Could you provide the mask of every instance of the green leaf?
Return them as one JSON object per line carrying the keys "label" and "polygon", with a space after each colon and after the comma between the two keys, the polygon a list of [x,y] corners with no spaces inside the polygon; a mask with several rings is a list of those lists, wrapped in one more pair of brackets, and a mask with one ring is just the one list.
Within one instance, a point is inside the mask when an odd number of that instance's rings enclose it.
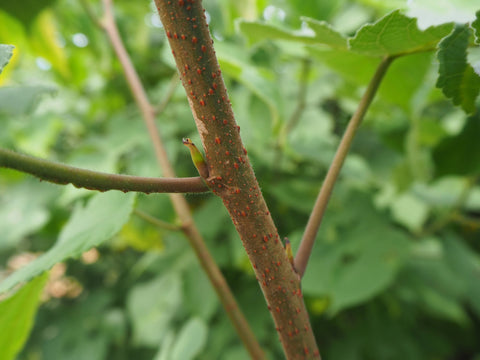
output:
{"label": "green leaf", "polygon": [[2,1],[1,7],[3,11],[5,11],[15,17],[23,23],[29,27],[38,15],[46,8],[52,6],[56,0],[44,0],[40,1],[36,0],[26,0],[21,4],[15,1]]}
{"label": "green leaf", "polygon": [[464,299],[469,303],[474,311],[480,316],[480,289],[478,286],[478,280],[480,276],[480,258],[477,252],[465,244],[461,238],[449,235],[445,240],[445,248],[449,265],[457,274],[457,278],[465,283]]}
{"label": "green leaf", "polygon": [[56,186],[40,183],[36,180],[29,180],[18,184],[9,186],[8,191],[6,188],[0,191],[0,219],[4,219],[0,223],[0,250],[3,250],[15,247],[25,237],[35,232],[47,223],[51,216],[47,205],[58,196],[60,189]]}
{"label": "green leaf", "polygon": [[284,40],[293,41],[306,44],[327,45],[333,48],[346,49],[347,47],[347,42],[345,37],[341,34],[333,29],[330,24],[324,21],[320,21],[305,17],[300,18],[313,30],[313,34],[302,31],[295,31],[284,29],[274,25],[257,22],[251,22],[243,21],[239,22],[239,29],[247,38],[250,45],[254,44],[266,39],[277,40]]}
{"label": "green leaf", "polygon": [[304,34],[290,30],[284,29],[277,26],[260,22],[252,22],[241,20],[238,25],[240,31],[247,39],[249,45],[253,45],[265,39],[280,40],[287,40],[301,42],[307,44],[312,44],[316,42],[314,37],[311,35]]}
{"label": "green leaf", "polygon": [[208,333],[208,328],[204,321],[198,318],[191,318],[181,330],[173,347],[171,360],[190,360],[195,358],[204,347],[205,345]]}
{"label": "green leaf", "polygon": [[475,21],[472,22],[471,26],[474,31],[475,36],[477,45],[478,44],[480,44],[480,10],[476,12],[476,17]]}
{"label": "green leaf", "polygon": [[[386,75],[379,90],[379,94],[383,99],[400,106],[407,111],[410,110],[412,99],[415,95],[417,91],[425,82],[425,77],[431,66],[432,55],[428,53],[419,53],[399,58],[393,62]],[[317,58],[346,79],[353,82],[357,85],[363,86],[367,84],[375,72],[379,62],[377,58],[360,54],[345,50],[331,50],[321,49],[317,47],[308,46],[308,52]]]}
{"label": "green leaf", "polygon": [[13,54],[13,49],[16,48],[12,45],[10,45],[0,44],[0,74],[2,73],[3,69],[8,63],[10,60]]}
{"label": "green leaf", "polygon": [[173,317],[182,304],[182,300],[181,277],[176,273],[171,273],[145,283],[142,283],[134,287],[128,295],[127,304],[128,313],[131,319],[133,326],[133,340],[135,344],[147,346],[156,346],[167,332]]}
{"label": "green leaf", "polygon": [[45,86],[17,86],[13,87],[4,87],[0,88],[0,114],[5,115],[24,115],[30,113],[34,108],[41,96],[47,94],[52,94],[56,91],[53,87]]}
{"label": "green leaf", "polygon": [[333,313],[366,301],[385,290],[394,280],[399,268],[405,260],[408,253],[408,242],[405,235],[388,224],[388,220],[372,206],[371,202],[363,195],[355,195],[349,197],[342,206],[335,208],[330,207],[330,212],[324,219],[318,238],[321,239],[316,245],[312,254],[312,258],[302,283],[305,294],[326,298],[329,304],[328,312]]}
{"label": "green leaf", "polygon": [[2,335],[0,338],[1,360],[14,360],[17,354],[22,348],[27,339],[33,324],[36,312],[39,305],[40,295],[48,279],[48,273],[44,273],[43,275],[39,276],[28,283],[12,296],[0,302],[0,332]]}
{"label": "green leaf", "polygon": [[84,252],[95,246],[99,245],[110,238],[117,233],[128,220],[133,207],[135,196],[134,194],[124,194],[120,192],[112,191],[111,192],[101,193],[94,196],[85,207],[78,205],[67,223],[64,227],[55,245],[47,252],[32,262],[17,271],[0,283],[0,293],[7,291],[17,284],[27,281],[33,277],[51,268],[52,266],[69,258],[74,258],[79,256]]}
{"label": "green leaf", "polygon": [[374,73],[379,61],[378,59],[356,53],[346,50],[333,50],[321,49],[317,47],[309,46],[308,51],[319,60],[325,63],[330,68],[341,74],[345,78],[358,84],[364,85],[368,82]]}
{"label": "green leaf", "polygon": [[185,297],[185,308],[189,310],[192,314],[208,321],[213,314],[214,314],[218,307],[218,298],[207,276],[197,263],[195,263],[186,270],[183,276],[183,286]]}
{"label": "green leaf", "polygon": [[480,78],[475,72],[473,68],[467,63],[467,49],[469,45],[470,31],[469,27],[465,25],[463,26],[457,26],[450,35],[440,42],[437,56],[440,64],[439,71],[439,77],[437,83],[437,87],[441,88],[445,96],[451,99],[455,105],[460,105],[466,113],[471,113],[475,112],[475,101],[480,91]]}
{"label": "green leaf", "polygon": [[390,207],[392,211],[392,217],[399,223],[403,225],[412,231],[420,231],[423,225],[427,219],[429,214],[429,207],[420,199],[408,193],[405,193],[395,198]]}
{"label": "green leaf", "polygon": [[418,28],[416,19],[409,18],[403,15],[398,9],[385,16],[373,24],[366,25],[359,29],[355,36],[349,40],[349,44],[352,51],[369,56],[395,56],[404,55],[417,52],[431,51],[435,49],[437,44],[440,40],[451,32],[453,25],[449,23],[438,26],[433,26],[423,31]]}
{"label": "green leaf", "polygon": [[[112,308],[110,306],[115,295],[109,292],[108,287],[99,288],[84,292],[81,297],[69,302],[66,306],[59,305],[62,311],[50,312],[46,309],[39,314],[38,325],[43,326],[39,330],[36,325],[36,339],[40,339],[41,345],[41,353],[40,358],[45,359],[80,360],[86,359],[91,360],[103,360],[107,358],[108,350],[114,335],[109,328],[113,325],[108,318]],[[43,335],[46,329],[53,329],[53,335],[46,342]],[[116,323],[117,331],[122,332],[122,323]],[[33,347],[29,347],[30,352]]]}
{"label": "green leaf", "polygon": [[437,176],[450,175],[450,174],[467,175],[480,173],[480,163],[477,156],[480,152],[480,143],[478,140],[478,134],[480,134],[480,114],[478,113],[474,116],[469,118],[465,126],[459,134],[455,136],[445,138],[437,147],[433,153],[433,159],[435,163]]}
{"label": "green leaf", "polygon": [[327,45],[333,48],[343,49],[347,49],[347,39],[340,33],[333,29],[331,25],[324,21],[318,21],[318,20],[306,17],[301,17],[302,21],[306,22],[311,29],[315,32],[315,44],[320,45]]}

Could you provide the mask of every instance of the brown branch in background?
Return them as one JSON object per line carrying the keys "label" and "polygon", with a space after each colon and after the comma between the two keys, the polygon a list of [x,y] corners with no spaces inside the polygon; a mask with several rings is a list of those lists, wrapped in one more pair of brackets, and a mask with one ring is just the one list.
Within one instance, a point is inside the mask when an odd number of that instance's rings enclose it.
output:
{"label": "brown branch in background", "polygon": [[300,279],[290,263],[251,166],[236,123],[215,53],[201,1],[189,0],[170,1],[164,0],[155,0],[156,5],[173,53],[205,151],[209,169],[208,184],[214,193],[220,196],[229,213],[246,250],[276,326],[287,359],[320,359],[320,354],[311,327],[300,286]]}
{"label": "brown branch in background", "polygon": [[[180,221],[182,229],[189,241],[201,265],[208,277],[236,330],[253,359],[264,359],[263,352],[239,307],[226,281],[207,248],[202,237],[194,223],[188,204],[182,195],[176,194],[170,194],[171,201]],[[146,93],[126,51],[121,40],[112,12],[112,0],[103,0],[105,14],[101,22],[104,29],[124,70],[126,78],[136,102],[140,109],[154,147],[157,160],[165,176],[175,177],[174,171],[170,163],[164,146],[155,124],[154,110],[148,100]]]}
{"label": "brown branch in background", "polygon": [[357,130],[363,119],[389,66],[394,58],[390,57],[386,57],[381,61],[362,98],[345,131],[331,165],[328,171],[307,224],[304,234],[295,258],[295,267],[299,275],[303,276],[314,245],[315,239],[334,187]]}
{"label": "brown branch in background", "polygon": [[27,173],[37,177],[42,180],[58,184],[71,184],[78,188],[83,188],[100,191],[119,190],[124,192],[161,193],[197,193],[210,191],[203,181],[200,177],[186,178],[154,178],[125,175],[111,174],[82,169],[38,158],[17,153],[13,151],[0,148],[0,167],[9,168]]}

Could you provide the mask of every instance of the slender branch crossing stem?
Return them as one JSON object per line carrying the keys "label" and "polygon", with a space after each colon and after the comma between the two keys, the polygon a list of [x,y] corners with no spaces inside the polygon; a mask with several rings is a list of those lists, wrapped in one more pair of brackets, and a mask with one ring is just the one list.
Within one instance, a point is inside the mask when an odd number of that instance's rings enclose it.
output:
{"label": "slender branch crossing stem", "polygon": [[[226,281],[205,244],[205,243],[192,218],[188,204],[183,196],[179,194],[169,194],[174,208],[180,220],[182,231],[188,239],[203,269],[206,273],[235,329],[253,359],[264,359],[264,354],[255,336],[237,303]],[[123,67],[126,78],[136,102],[140,109],[154,147],[157,160],[164,174],[169,177],[175,177],[175,173],[170,163],[164,146],[155,124],[155,112],[149,101],[139,77],[124,47],[112,13],[112,0],[103,0],[105,12],[102,24],[114,49]]]}
{"label": "slender branch crossing stem", "polygon": [[125,192],[160,193],[194,193],[211,191],[200,177],[186,178],[154,178],[125,175],[111,174],[82,169],[17,153],[13,151],[0,148],[0,167],[10,168],[36,176],[40,179],[58,184],[71,184],[76,187],[99,191],[118,190]]}
{"label": "slender branch crossing stem", "polygon": [[346,129],[322,186],[311,214],[294,261],[297,272],[302,277],[304,273],[322,220],[335,184],[337,180],[343,164],[352,143],[357,130],[361,123],[391,62],[393,61],[394,57],[386,57],[381,61],[362,98]]}
{"label": "slender branch crossing stem", "polygon": [[177,231],[182,230],[180,226],[169,223],[152,216],[138,209],[134,209],[134,213],[139,217],[145,221],[155,226],[160,229],[168,230],[173,231]]}
{"label": "slender branch crossing stem", "polygon": [[155,0],[156,5],[175,59],[204,148],[209,169],[208,184],[214,193],[221,198],[239,234],[251,262],[277,329],[287,359],[320,359],[320,354],[311,327],[300,286],[300,279],[290,263],[251,166],[240,136],[215,53],[201,1],[197,0]]}

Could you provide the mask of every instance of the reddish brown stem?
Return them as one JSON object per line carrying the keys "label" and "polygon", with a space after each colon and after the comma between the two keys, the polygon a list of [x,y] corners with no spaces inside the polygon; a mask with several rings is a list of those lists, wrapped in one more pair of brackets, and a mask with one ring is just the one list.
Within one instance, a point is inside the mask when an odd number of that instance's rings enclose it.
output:
{"label": "reddish brown stem", "polygon": [[[179,194],[170,194],[170,198],[181,223],[181,229],[188,239],[200,263],[210,280],[224,308],[248,351],[253,359],[264,359],[264,354],[235,299],[226,281],[205,244],[201,235],[192,218],[188,204],[183,196]],[[136,102],[140,109],[155,149],[157,160],[165,175],[171,177],[176,177],[173,168],[169,160],[164,146],[155,124],[155,115],[139,77],[124,47],[113,17],[111,4],[111,0],[104,0],[105,16],[102,25],[106,32],[123,67],[126,78]]]}
{"label": "reddish brown stem", "polygon": [[291,266],[254,174],[240,136],[213,47],[201,2],[197,0],[155,0],[165,30],[176,62],[205,151],[210,173],[208,183],[214,193],[221,197],[230,215],[249,257],[273,318],[287,359],[319,359],[320,357],[304,303],[298,275]]}

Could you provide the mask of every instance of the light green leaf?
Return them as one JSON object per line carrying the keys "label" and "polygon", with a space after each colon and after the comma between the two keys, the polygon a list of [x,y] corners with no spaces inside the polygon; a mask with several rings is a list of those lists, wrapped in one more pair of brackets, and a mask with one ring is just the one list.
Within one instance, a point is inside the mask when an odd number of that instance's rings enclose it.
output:
{"label": "light green leaf", "polygon": [[480,44],[480,10],[476,12],[476,17],[475,21],[472,22],[471,26],[474,30],[476,41],[477,44]]}
{"label": "light green leaf", "polygon": [[260,22],[239,21],[238,25],[240,32],[247,38],[249,46],[266,39],[277,40],[285,40],[296,41],[308,44],[312,44],[315,43],[315,39],[312,35],[281,28],[277,26]]}
{"label": "light green leaf", "polygon": [[204,348],[207,339],[208,329],[204,321],[198,318],[191,318],[181,330],[179,335],[173,347],[171,360],[189,360],[194,359],[199,352]]}
{"label": "light green leaf", "polygon": [[78,205],[75,209],[71,217],[62,230],[56,244],[47,252],[29,264],[15,272],[0,284],[0,293],[7,291],[17,284],[27,281],[33,277],[51,268],[52,266],[69,258],[74,258],[79,256],[84,252],[95,246],[99,245],[110,238],[117,233],[128,220],[133,207],[135,196],[134,194],[124,194],[120,192],[112,191],[111,192],[101,193],[94,196],[85,207]]}
{"label": "light green leaf", "polygon": [[29,180],[17,185],[13,185],[0,191],[0,224],[0,250],[3,250],[14,247],[26,236],[41,228],[49,220],[51,215],[47,206],[58,194],[60,190],[58,187],[41,183],[36,180]]}
{"label": "light green leaf", "polygon": [[430,26],[443,24],[448,22],[463,23],[471,22],[473,20],[475,11],[478,10],[478,2],[474,0],[457,0],[453,1],[449,0],[416,0],[412,1],[406,1],[407,9],[407,16],[418,19],[418,23],[420,28],[424,29]]}
{"label": "light green leaf", "polygon": [[176,273],[171,273],[145,283],[142,283],[134,287],[128,296],[127,303],[127,309],[133,325],[133,340],[136,345],[157,346],[168,330],[173,317],[182,304],[182,300],[181,277]]}
{"label": "light green leaf", "polygon": [[306,22],[311,29],[315,32],[315,44],[322,45],[327,45],[333,48],[343,49],[347,49],[347,39],[340,33],[333,29],[331,25],[324,21],[318,21],[318,20],[306,17],[302,17],[301,19]]}
{"label": "light green leaf", "polygon": [[364,85],[368,82],[374,73],[379,61],[378,59],[346,50],[335,50],[321,49],[317,47],[309,46],[308,51],[319,60],[325,63],[329,67],[339,73],[345,78],[358,84]]}
{"label": "light green leaf", "polygon": [[17,86],[13,87],[4,87],[0,88],[0,114],[5,115],[22,115],[30,113],[34,108],[41,96],[47,94],[52,94],[56,91],[53,87],[45,86]]}
{"label": "light green leaf", "polygon": [[266,39],[277,40],[284,40],[293,41],[305,44],[327,45],[333,48],[346,49],[347,45],[346,38],[341,34],[334,30],[331,25],[324,21],[320,21],[305,17],[300,18],[313,30],[313,33],[302,30],[298,31],[287,30],[274,25],[256,22],[239,21],[239,30],[246,36],[250,45],[254,44]]}
{"label": "light green leaf", "polygon": [[409,229],[413,231],[419,231],[427,219],[429,214],[429,208],[423,201],[412,195],[407,193],[396,198],[391,205],[392,215],[395,220]]}
{"label": "light green leaf", "polygon": [[445,96],[451,99],[455,105],[460,105],[465,112],[471,113],[475,112],[475,101],[480,91],[480,77],[476,74],[474,70],[467,62],[467,48],[469,44],[470,32],[469,26],[457,26],[450,35],[440,42],[437,56],[440,63],[439,72],[439,77],[437,83],[437,87],[441,88]]}
{"label": "light green leaf", "polygon": [[218,307],[218,298],[206,274],[201,269],[197,263],[188,268],[183,276],[184,281],[183,282],[185,297],[185,308],[189,310],[193,315],[201,317],[202,319],[209,320],[212,315],[214,314]]}
{"label": "light green leaf", "polygon": [[403,55],[416,52],[431,51],[435,49],[437,44],[440,40],[451,32],[453,25],[449,23],[438,26],[432,27],[422,31],[417,27],[416,19],[409,18],[403,15],[398,9],[380,19],[376,23],[363,26],[349,42],[351,50],[369,56],[394,56]]}
{"label": "light green leaf", "polygon": [[467,178],[458,176],[446,176],[448,177],[443,177],[429,184],[415,184],[413,188],[413,193],[431,206],[440,207],[456,207],[466,189],[469,189],[468,197],[463,205],[463,208],[468,211],[480,211],[480,187],[476,186],[477,187],[470,188],[469,180]]}
{"label": "light green leaf", "polygon": [[15,359],[17,354],[22,348],[27,338],[32,327],[37,309],[39,305],[39,299],[42,291],[48,278],[48,272],[32,280],[12,296],[0,302],[0,334],[0,351],[2,360],[11,360]]}
{"label": "light green leaf", "polygon": [[8,63],[10,60],[13,54],[13,49],[16,48],[12,45],[10,45],[0,44],[0,74],[2,73],[3,69]]}

